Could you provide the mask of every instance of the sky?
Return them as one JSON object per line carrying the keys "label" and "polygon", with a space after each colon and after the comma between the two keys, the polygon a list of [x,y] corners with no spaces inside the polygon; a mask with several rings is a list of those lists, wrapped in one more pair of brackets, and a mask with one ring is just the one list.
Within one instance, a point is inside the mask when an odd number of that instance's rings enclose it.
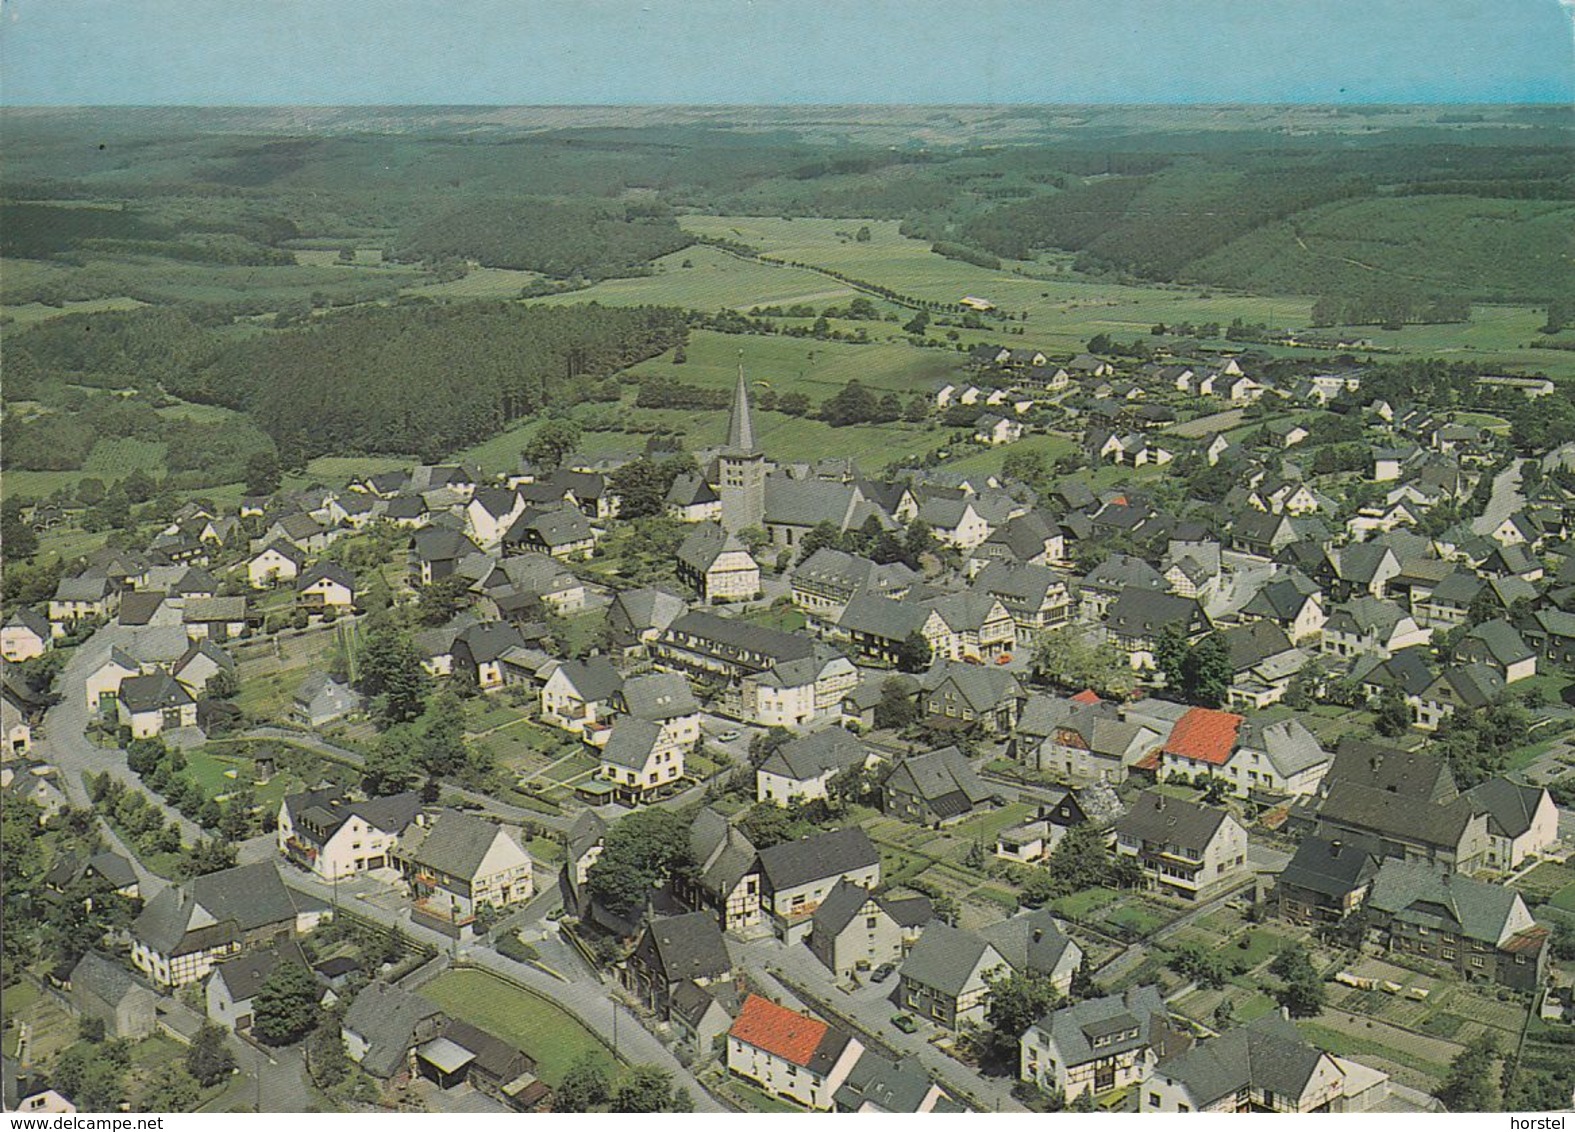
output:
{"label": "sky", "polygon": [[0,102],[9,105],[356,105],[1263,103],[1575,103],[1575,0],[0,0]]}

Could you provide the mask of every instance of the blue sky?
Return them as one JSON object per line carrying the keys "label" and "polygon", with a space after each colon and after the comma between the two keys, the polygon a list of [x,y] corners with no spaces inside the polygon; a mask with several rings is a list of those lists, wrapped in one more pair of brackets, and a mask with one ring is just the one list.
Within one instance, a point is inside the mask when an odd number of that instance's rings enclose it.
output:
{"label": "blue sky", "polygon": [[5,0],[0,12],[0,100],[9,105],[68,104],[308,105],[371,104],[866,103],[1575,102],[1575,0],[940,0]]}

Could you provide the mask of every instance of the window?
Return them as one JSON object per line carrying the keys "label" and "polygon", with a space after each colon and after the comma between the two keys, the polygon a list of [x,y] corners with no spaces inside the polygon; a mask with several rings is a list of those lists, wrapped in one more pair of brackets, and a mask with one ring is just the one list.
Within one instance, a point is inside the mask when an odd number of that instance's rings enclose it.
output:
{"label": "window", "polygon": [[878,918],[874,916],[870,916],[866,918],[866,928],[872,930],[877,928]]}
{"label": "window", "polygon": [[1148,1094],[1148,1103],[1149,1107],[1159,1108],[1161,1104],[1161,1095],[1155,1091]]}
{"label": "window", "polygon": [[1471,960],[1471,966],[1477,969],[1481,969],[1485,967],[1485,958],[1478,956],[1474,956]]}

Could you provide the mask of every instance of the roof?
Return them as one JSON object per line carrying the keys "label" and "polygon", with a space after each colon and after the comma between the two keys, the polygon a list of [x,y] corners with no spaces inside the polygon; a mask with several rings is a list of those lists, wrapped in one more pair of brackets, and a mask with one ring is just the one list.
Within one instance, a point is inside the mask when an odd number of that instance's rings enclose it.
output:
{"label": "roof", "polygon": [[1378,860],[1360,844],[1354,844],[1347,840],[1308,836],[1303,840],[1279,877],[1280,884],[1310,891],[1333,898],[1342,898],[1366,884],[1378,870]]}
{"label": "roof", "polygon": [[1238,732],[1244,721],[1244,716],[1209,708],[1193,707],[1178,719],[1163,747],[1164,754],[1220,766],[1226,764],[1237,744]]}
{"label": "roof", "polygon": [[212,597],[193,597],[186,599],[183,615],[184,622],[188,624],[207,622],[242,622],[246,620],[247,610],[247,602],[244,596],[216,596]]}
{"label": "roof", "polygon": [[850,1039],[822,1022],[775,1004],[757,995],[752,994],[747,997],[739,1014],[729,1032],[729,1036],[798,1066],[823,1075],[833,1066]]}
{"label": "roof", "polygon": [[1433,846],[1456,849],[1474,814],[1473,804],[1463,796],[1446,803],[1429,803],[1417,798],[1348,781],[1337,781],[1329,789],[1318,810],[1319,823],[1373,833],[1389,838],[1402,838]]}
{"label": "roof", "polygon": [[594,703],[608,699],[622,687],[623,679],[608,657],[597,655],[582,660],[571,660],[563,662],[559,670],[570,682],[585,702]]}
{"label": "roof", "polygon": [[883,790],[918,797],[940,816],[949,817],[964,813],[993,796],[993,791],[980,780],[963,754],[955,745],[901,759],[884,783]]}
{"label": "roof", "polygon": [[1366,901],[1370,907],[1406,921],[1457,932],[1468,939],[1496,944],[1506,937],[1512,917],[1523,918],[1529,927],[1530,916],[1519,893],[1498,885],[1481,883],[1463,875],[1440,871],[1428,865],[1392,859],[1382,863]]}
{"label": "roof", "polygon": [[386,1079],[403,1067],[417,1027],[423,1020],[439,1017],[443,1013],[437,1005],[415,994],[381,982],[374,982],[363,988],[352,1003],[344,1018],[343,1029],[362,1038],[369,1046],[360,1064],[373,1076]]}
{"label": "roof", "polygon": [[397,835],[405,830],[421,810],[421,795],[417,790],[366,800],[351,800],[344,797],[344,791],[337,786],[285,796],[283,804],[295,832],[320,845],[328,841],[351,816],[356,816],[375,829]]}
{"label": "roof", "polygon": [[222,977],[232,1001],[244,1001],[252,998],[282,962],[294,962],[304,967],[310,967],[298,944],[287,940],[282,946],[256,949],[215,966],[214,974]]}
{"label": "roof", "polygon": [[1321,746],[1316,737],[1300,720],[1293,718],[1270,722],[1255,718],[1244,723],[1238,738],[1238,745],[1240,749],[1264,753],[1273,767],[1281,776],[1290,777],[1317,766],[1330,763],[1333,756]]}
{"label": "roof", "polygon": [[942,920],[937,919],[929,922],[901,965],[900,975],[903,980],[931,988],[953,998],[962,993],[975,971],[983,965],[986,971],[1005,964],[1005,960],[993,946],[978,935],[955,928]]}
{"label": "roof", "polygon": [[71,971],[70,980],[73,993],[87,993],[107,1005],[116,1006],[135,990],[142,989],[150,994],[155,993],[124,967],[111,959],[90,951],[82,957]]}
{"label": "roof", "polygon": [[165,600],[166,594],[161,590],[129,591],[122,595],[120,608],[117,618],[119,624],[131,626],[148,625]]}
{"label": "roof", "polygon": [[834,1096],[834,1102],[840,1111],[859,1111],[866,1108],[885,1113],[918,1113],[935,1084],[915,1057],[892,1061],[867,1048],[861,1055]]}
{"label": "roof", "polygon": [[[1070,1068],[1154,1044],[1155,1029],[1168,1030],[1168,1012],[1160,989],[1150,984],[1130,987],[1123,993],[1090,999],[1052,1011],[1036,1022],[1033,1027],[1052,1040],[1060,1061]],[[1113,1036],[1096,1050],[1093,1040]],[[1130,1037],[1121,1037],[1132,1031],[1137,1031]]]}
{"label": "roof", "polygon": [[677,673],[652,673],[629,678],[623,684],[620,692],[626,711],[636,718],[657,721],[664,721],[692,714],[700,710],[687,679]]}
{"label": "roof", "polygon": [[605,744],[599,754],[600,760],[625,769],[638,771],[644,768],[661,737],[662,729],[658,722],[631,717],[626,717],[616,721]]}
{"label": "roof", "polygon": [[703,522],[696,525],[686,537],[678,549],[677,556],[680,562],[702,573],[707,573],[724,554],[743,553],[747,556],[747,548],[734,534],[724,531],[719,524],[712,522]]}
{"label": "roof", "polygon": [[1230,1030],[1156,1066],[1154,1073],[1181,1082],[1198,1106],[1206,1106],[1230,1094],[1249,1088],[1268,1091],[1292,1098],[1300,1096],[1326,1054],[1304,1041],[1294,1024],[1277,1014],[1269,1014],[1243,1027]]}
{"label": "roof", "polygon": [[1171,594],[1127,587],[1120,593],[1107,611],[1105,623],[1109,631],[1131,637],[1152,637],[1166,627],[1175,626],[1189,632],[1202,617],[1201,608],[1196,600]]}
{"label": "roof", "polygon": [[732,961],[715,915],[708,912],[694,912],[683,915],[654,919],[646,927],[647,941],[659,959],[661,968],[669,982],[681,980],[712,980],[726,977],[732,968]]}
{"label": "roof", "polygon": [[1152,791],[1144,791],[1129,812],[1114,823],[1118,834],[1137,839],[1177,845],[1184,848],[1202,850],[1210,843],[1229,816],[1224,810],[1165,796]]}
{"label": "roof", "polygon": [[83,864],[83,872],[90,870],[117,889],[127,887],[139,883],[138,877],[130,861],[114,852],[105,850],[93,855]]}
{"label": "roof", "polygon": [[1048,910],[1020,914],[982,929],[980,934],[1018,972],[1053,973],[1069,954],[1075,959],[1080,959],[1083,951],[1066,935],[1062,926]]}
{"label": "roof", "polygon": [[871,752],[853,735],[841,727],[832,727],[806,735],[798,735],[776,748],[761,764],[759,771],[798,781],[816,779],[829,772],[834,774],[866,763]]}
{"label": "roof", "polygon": [[950,682],[970,707],[981,713],[993,710],[1005,700],[1016,698],[1022,694],[1021,686],[1013,674],[1002,669],[948,660],[939,660],[924,673],[921,679],[921,690],[927,694],[933,693]]}
{"label": "roof", "polygon": [[128,711],[137,714],[184,706],[195,702],[185,687],[164,671],[146,675],[130,676],[121,681],[118,698]]}
{"label": "roof", "polygon": [[160,891],[147,904],[132,926],[131,935],[158,954],[168,956],[184,954],[183,944],[199,945],[201,933],[210,933],[216,939],[229,937],[234,932],[245,933],[270,925],[295,921],[299,908],[318,903],[289,891],[284,885],[275,862],[271,860],[206,874],[184,885],[173,885]]}
{"label": "roof", "polygon": [[438,812],[430,825],[412,827],[399,839],[399,853],[418,864],[448,875],[472,880],[499,835],[513,839],[505,828],[468,813],[446,809]]}
{"label": "roof", "polygon": [[771,891],[784,891],[815,881],[878,865],[880,861],[879,853],[862,828],[849,827],[775,845],[759,850],[758,857],[761,870]]}
{"label": "roof", "polygon": [[297,579],[296,586],[297,590],[304,590],[320,580],[326,580],[342,586],[353,592],[357,589],[356,578],[350,571],[336,563],[327,561],[317,563],[302,573]]}
{"label": "roof", "polygon": [[1489,832],[1500,837],[1517,838],[1529,831],[1548,793],[1545,788],[1520,784],[1499,776],[1485,781],[1464,792],[1478,812],[1486,812],[1489,817]]}

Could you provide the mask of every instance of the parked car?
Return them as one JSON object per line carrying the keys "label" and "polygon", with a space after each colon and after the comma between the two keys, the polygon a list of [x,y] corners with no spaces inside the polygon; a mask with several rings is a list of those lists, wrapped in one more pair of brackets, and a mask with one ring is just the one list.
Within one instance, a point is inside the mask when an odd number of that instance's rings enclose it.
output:
{"label": "parked car", "polygon": [[892,1023],[895,1027],[904,1032],[910,1034],[915,1032],[918,1028],[918,1023],[911,1015],[905,1014],[897,1014],[892,1018]]}
{"label": "parked car", "polygon": [[741,733],[735,729],[728,729],[718,733],[717,739],[722,742],[731,742],[740,738]]}
{"label": "parked car", "polygon": [[874,970],[871,976],[871,982],[876,983],[882,982],[890,976],[896,968],[896,964],[891,962],[887,962],[882,964]]}

